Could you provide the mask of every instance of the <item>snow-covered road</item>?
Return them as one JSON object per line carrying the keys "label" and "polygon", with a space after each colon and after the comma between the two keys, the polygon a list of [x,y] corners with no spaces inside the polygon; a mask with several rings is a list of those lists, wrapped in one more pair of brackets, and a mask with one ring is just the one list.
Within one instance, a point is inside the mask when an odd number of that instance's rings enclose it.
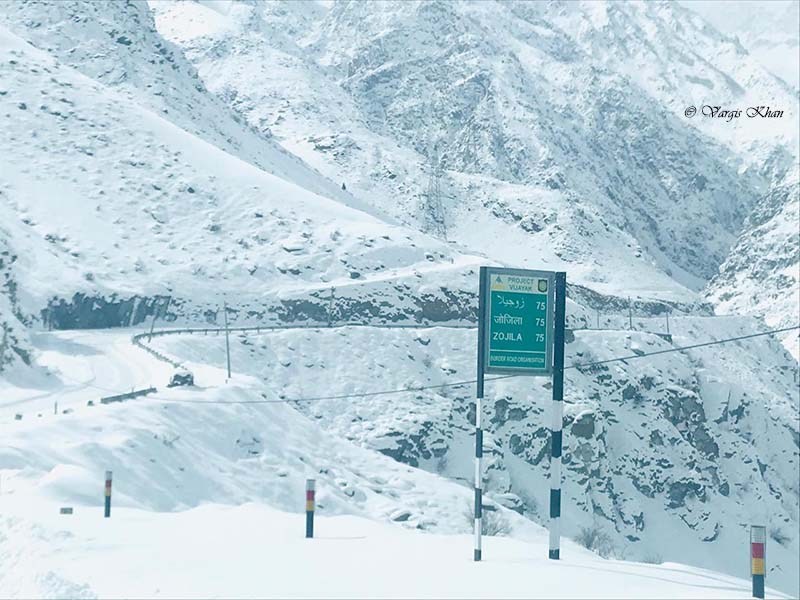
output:
{"label": "snow-covered road", "polygon": [[21,380],[14,378],[0,380],[0,424],[12,420],[15,414],[22,414],[24,418],[52,415],[57,401],[59,411],[87,406],[89,400],[96,402],[102,397],[149,386],[154,383],[167,384],[172,368],[131,344],[132,330],[84,330],[35,333],[31,338],[38,352],[37,363],[50,371],[50,375],[30,372]]}

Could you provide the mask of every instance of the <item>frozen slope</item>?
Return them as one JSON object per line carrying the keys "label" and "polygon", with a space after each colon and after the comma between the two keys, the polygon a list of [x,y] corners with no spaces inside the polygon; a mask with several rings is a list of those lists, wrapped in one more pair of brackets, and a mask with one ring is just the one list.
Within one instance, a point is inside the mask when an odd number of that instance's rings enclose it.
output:
{"label": "frozen slope", "polygon": [[[129,307],[130,321],[119,303],[137,295],[153,314],[154,296],[173,297],[172,310],[197,320],[214,318],[227,292],[233,307],[267,305],[264,295],[276,296],[287,290],[328,289],[332,286],[376,282],[377,289],[404,280],[416,289],[420,272],[443,271],[438,284],[465,285],[465,267],[478,261],[424,235],[386,222],[273,175],[197,137],[127,97],[65,65],[6,30],[0,28],[0,148],[0,201],[6,230],[18,260],[14,265],[22,310],[62,327],[125,325],[141,322],[145,312]],[[42,310],[53,304],[67,316],[60,321]],[[109,314],[85,316],[101,303],[110,304]]]}
{"label": "frozen slope", "polygon": [[[747,523],[767,522],[770,533],[770,578],[777,587],[793,594],[800,590],[798,523],[800,525],[797,365],[776,340],[767,337],[588,368],[568,369],[565,382],[563,528],[574,540],[593,530],[598,534],[594,546],[597,552],[630,560],[673,560],[736,575]],[[296,404],[297,408],[329,431],[399,460],[468,484],[472,480],[474,447],[474,391],[472,385],[363,398],[347,395],[474,379],[475,331],[438,328],[391,330],[372,328],[341,328],[237,335],[232,338],[232,369],[260,377],[270,397],[293,399],[341,396]],[[487,384],[484,419],[486,468],[484,488],[537,523],[547,525],[550,404],[549,380],[514,379]],[[646,331],[578,330],[567,348],[567,365],[656,351],[764,330],[758,320],[732,317],[688,318],[671,319],[672,342],[660,337],[662,320],[641,323]],[[207,362],[225,367],[224,338],[199,335],[154,338],[154,345],[194,369]]]}
{"label": "frozen slope", "polygon": [[143,0],[124,2],[83,2],[76,0],[45,2],[25,1],[0,3],[0,22],[21,37],[71,67],[205,141],[268,172],[297,183],[309,190],[361,208],[365,206],[275,143],[266,132],[261,132],[246,124],[244,120],[204,87],[193,66],[185,59],[180,50],[161,37],[156,30],[150,10]]}
{"label": "frozen slope", "polygon": [[[66,414],[0,420],[4,443],[0,449],[0,562],[0,586],[10,598],[181,597],[235,596],[240,597],[465,597],[748,597],[748,581],[677,564],[656,565],[604,560],[565,540],[560,563],[546,560],[547,533],[519,515],[499,506],[491,493],[485,499],[505,534],[485,538],[485,562],[477,566],[471,559],[470,487],[397,462],[327,431],[286,403],[245,404],[272,395],[259,380],[239,373],[226,385],[222,369],[196,364],[197,388],[161,390],[155,395],[108,406],[77,404]],[[115,333],[120,350],[115,360],[121,387],[126,364],[139,365],[160,387],[162,366],[140,349],[120,344],[129,332]],[[317,480],[317,540],[303,540],[303,485],[309,475]],[[77,351],[72,333],[41,333],[69,373],[69,356]],[[114,474],[111,520],[102,519],[103,473],[109,468]],[[82,332],[84,347],[102,347],[111,334]],[[107,356],[85,352],[85,365],[101,370]],[[73,506],[75,515],[59,516],[60,506]],[[746,556],[739,552],[738,570],[746,572]],[[131,372],[130,381],[138,381],[143,373]]]}
{"label": "frozen slope", "polygon": [[[385,2],[378,9],[354,2],[298,7],[294,3],[238,4],[153,2],[157,26],[164,36],[182,47],[207,86],[259,128],[269,129],[282,144],[330,176],[343,178],[354,193],[415,226],[426,228],[425,204],[435,163],[440,162],[439,192],[448,236],[498,260],[523,266],[567,268],[575,280],[602,292],[686,299],[718,271],[754,202],[767,190],[769,182],[744,159],[747,152],[758,165],[783,170],[796,154],[790,133],[797,114],[764,126],[756,153],[751,147],[756,125],[749,123],[750,138],[724,123],[691,123],[667,98],[699,99],[696,81],[707,76],[722,100],[745,101],[735,93],[749,82],[790,109],[796,100],[781,82],[730,47],[731,42],[707,26],[677,24],[685,13],[668,5],[576,3],[505,3]],[[696,53],[725,54],[725,70],[718,71]]]}

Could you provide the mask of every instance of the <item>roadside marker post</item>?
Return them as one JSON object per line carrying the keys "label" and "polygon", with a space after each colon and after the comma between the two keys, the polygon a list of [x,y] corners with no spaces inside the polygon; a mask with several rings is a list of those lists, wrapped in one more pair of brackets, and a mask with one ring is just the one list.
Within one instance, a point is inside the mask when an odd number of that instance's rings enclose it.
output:
{"label": "roadside marker post", "polygon": [[224,302],[224,314],[225,336],[226,349],[227,369],[227,379],[229,380],[231,377],[230,344],[229,346],[229,330],[227,313],[228,311],[226,302]]}
{"label": "roadside marker post", "polygon": [[106,471],[105,476],[105,497],[104,518],[110,518],[111,514],[111,502],[112,480],[112,471]]}
{"label": "roadside marker post", "polygon": [[481,427],[482,399],[484,395],[484,374],[507,374],[533,376],[552,376],[553,383],[551,440],[550,503],[550,559],[559,559],[559,534],[563,395],[563,380],[566,284],[566,273],[487,267],[481,267],[480,272],[476,413],[475,498],[475,538],[474,561],[481,561],[482,478],[481,467],[483,433]]}
{"label": "roadside marker post", "polygon": [[306,529],[305,538],[313,538],[313,525],[315,506],[315,479],[307,479],[306,482]]}
{"label": "roadside marker post", "polygon": [[753,525],[750,530],[750,547],[752,586],[752,594],[754,598],[759,598],[763,599],[765,595],[766,552],[766,527]]}

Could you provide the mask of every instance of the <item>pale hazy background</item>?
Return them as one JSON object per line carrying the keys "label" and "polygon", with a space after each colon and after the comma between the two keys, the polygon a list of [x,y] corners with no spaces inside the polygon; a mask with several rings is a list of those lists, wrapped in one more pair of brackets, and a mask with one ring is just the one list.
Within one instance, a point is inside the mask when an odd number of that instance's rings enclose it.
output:
{"label": "pale hazy background", "polygon": [[681,4],[688,7],[697,13],[723,33],[732,37],[737,37],[742,46],[753,56],[772,72],[797,89],[800,85],[800,0],[681,0]]}

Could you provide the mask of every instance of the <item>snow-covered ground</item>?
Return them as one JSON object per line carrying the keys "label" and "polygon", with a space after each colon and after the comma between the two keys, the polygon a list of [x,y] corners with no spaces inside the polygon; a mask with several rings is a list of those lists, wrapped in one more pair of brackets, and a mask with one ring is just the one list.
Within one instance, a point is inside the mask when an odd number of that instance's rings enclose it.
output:
{"label": "snow-covered ground", "polygon": [[[796,363],[773,338],[755,339],[613,364],[596,369],[571,369],[566,372],[564,460],[566,472],[562,493],[569,518],[563,521],[568,536],[580,536],[584,529],[598,528],[607,539],[602,552],[635,560],[655,556],[737,574],[737,546],[748,522],[767,521],[782,544],[772,543],[773,577],[789,590],[800,590],[800,574],[794,566],[800,554],[798,495],[800,454],[796,444],[798,414]],[[268,397],[294,399],[336,396],[340,398],[297,403],[297,408],[334,434],[411,464],[468,484],[472,475],[472,386],[365,398],[350,398],[351,394],[473,379],[475,330],[432,328],[390,330],[362,327],[233,335],[232,369],[261,379]],[[549,381],[520,379],[487,384],[485,449],[488,456],[485,488],[510,499],[537,523],[547,524]],[[672,341],[661,338],[663,320],[639,321],[640,332],[617,329],[575,331],[575,340],[567,345],[567,364],[585,363],[753,333],[764,328],[752,319],[732,317],[684,317],[671,320]],[[198,369],[205,363],[225,366],[224,336],[159,336],[154,347]]]}
{"label": "snow-covered ground", "polygon": [[[42,333],[33,338],[55,378],[72,378],[80,388],[61,396],[58,415],[39,411],[41,398],[16,399],[13,408],[24,416],[17,422],[5,410],[0,421],[0,589],[11,598],[172,597],[309,597],[688,597],[749,597],[748,581],[670,562],[658,565],[605,560],[566,540],[561,563],[546,560],[546,531],[487,496],[504,536],[486,538],[484,564],[471,562],[470,487],[398,462],[353,442],[284,402],[250,403],[271,399],[276,385],[237,371],[227,384],[223,368],[191,363],[198,387],[166,389],[164,364],[128,342],[131,331]],[[316,541],[302,539],[303,485],[309,475],[317,478],[318,517]],[[105,389],[119,391],[147,382],[159,386],[158,393],[118,404],[86,406]],[[112,519],[102,519],[103,474],[108,468],[114,472]],[[212,346],[223,338],[194,336],[180,347]],[[746,578],[748,565],[744,549],[734,570]],[[73,506],[74,515],[58,515],[61,506]],[[237,348],[234,363],[241,368],[243,356]]]}
{"label": "snow-covered ground", "polygon": [[[103,471],[114,470],[114,506],[125,507],[140,529],[180,527],[187,515],[172,520],[159,513],[192,509],[201,505],[254,503],[258,519],[274,510],[298,512],[306,476],[317,477],[322,516],[348,514],[456,538],[441,538],[443,546],[468,544],[470,526],[470,388],[395,395],[379,398],[287,403],[279,399],[354,393],[472,379],[472,330],[437,328],[388,330],[365,327],[235,334],[232,341],[233,379],[226,383],[223,335],[154,337],[153,346],[181,360],[195,374],[197,388],[164,388],[172,368],[130,343],[131,330],[37,333],[31,340],[51,375],[27,383],[5,382],[0,390],[0,425],[4,442],[0,450],[0,505],[7,516],[0,533],[14,543],[55,535],[46,516],[62,505],[76,506],[77,515],[99,514]],[[598,526],[608,545],[594,550],[632,560],[687,562],[746,577],[746,523],[764,520],[781,543],[770,541],[770,582],[786,592],[797,588],[797,456],[788,427],[796,410],[788,397],[793,375],[790,367],[761,374],[736,360],[742,353],[781,351],[775,342],[757,338],[742,345],[678,354],[592,375],[569,370],[566,414],[564,508],[567,537],[580,536],[583,529]],[[545,553],[539,524],[546,525],[547,462],[536,459],[546,441],[548,390],[522,381],[490,384],[487,405],[487,493],[508,536],[534,545],[508,543],[506,559]],[[670,347],[656,336],[641,332],[579,331],[568,347],[568,362],[580,362]],[[102,597],[129,589],[59,569],[58,562],[26,578],[7,576],[13,590],[33,590],[28,585],[88,585]],[[733,318],[688,319],[671,324],[677,340],[749,331],[747,322]],[[99,405],[99,397],[152,385],[157,393],[112,405]],[[628,397],[623,381],[649,382],[650,391]],[[79,552],[83,536],[66,537],[65,555]],[[673,595],[673,591],[632,589],[631,596]],[[701,410],[683,431],[681,411]],[[590,511],[617,515],[611,529]],[[106,543],[90,531],[86,562],[91,565],[92,543]],[[766,407],[747,398],[756,386]],[[650,434],[650,450],[638,440],[640,430]],[[419,595],[438,595],[420,581]],[[523,588],[509,588],[509,595],[530,595]],[[785,498],[777,504],[767,485]],[[665,446],[652,446],[654,430]],[[156,593],[136,586],[134,595]],[[365,588],[363,595],[391,593]],[[29,559],[43,569],[49,560]],[[738,372],[738,386],[726,369]],[[767,474],[750,473],[763,464]],[[687,586],[687,597],[701,593]],[[516,505],[524,517],[505,507]]]}
{"label": "snow-covered ground", "polygon": [[[546,559],[546,538],[543,532],[528,541],[495,537],[486,541],[486,559],[480,563],[470,562],[471,536],[414,532],[355,516],[316,516],[314,540],[303,539],[305,517],[255,503],[235,507],[209,504],[180,513],[156,513],[134,509],[113,509],[111,520],[103,519],[100,507],[79,507],[72,516],[58,516],[54,503],[28,504],[20,513],[35,516],[35,521],[16,515],[14,500],[0,498],[4,516],[0,518],[0,559],[6,568],[0,572],[0,585],[6,598],[94,598],[468,598],[751,598],[750,581],[671,563],[656,565],[604,560],[568,542],[562,550],[564,558],[558,562]],[[769,588],[766,598],[790,598]]]}

